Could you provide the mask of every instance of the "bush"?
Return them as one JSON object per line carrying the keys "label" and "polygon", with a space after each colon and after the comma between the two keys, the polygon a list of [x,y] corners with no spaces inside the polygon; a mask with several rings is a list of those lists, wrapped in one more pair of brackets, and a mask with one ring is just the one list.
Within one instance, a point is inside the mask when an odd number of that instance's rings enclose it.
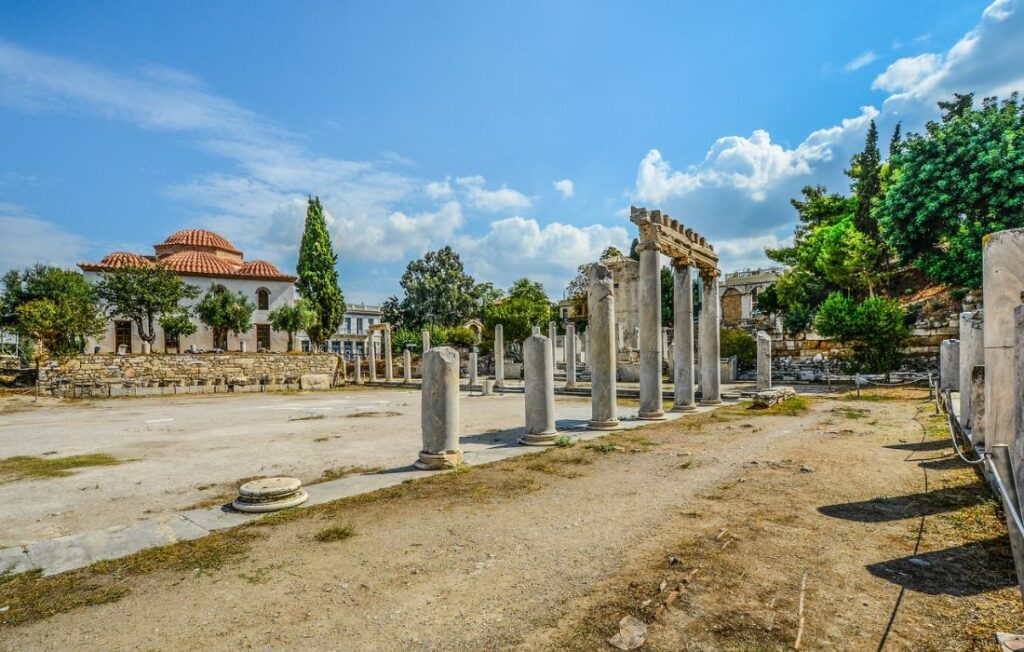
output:
{"label": "bush", "polygon": [[756,364],[757,345],[755,338],[743,330],[731,328],[722,328],[720,332],[720,354],[722,358],[736,356],[739,370],[746,370],[755,368]]}
{"label": "bush", "polygon": [[876,297],[869,298],[858,304],[841,293],[836,292],[829,295],[819,308],[815,320],[815,326],[818,333],[848,346],[849,351],[844,362],[849,372],[888,373],[898,366],[902,355],[902,350],[909,338],[910,332],[905,313],[899,303],[893,300]]}

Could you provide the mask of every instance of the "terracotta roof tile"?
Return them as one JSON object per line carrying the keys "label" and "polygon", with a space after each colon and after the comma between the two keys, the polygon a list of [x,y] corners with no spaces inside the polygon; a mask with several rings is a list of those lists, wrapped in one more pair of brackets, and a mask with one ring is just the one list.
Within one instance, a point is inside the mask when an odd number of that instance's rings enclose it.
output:
{"label": "terracotta roof tile", "polygon": [[209,275],[214,276],[235,276],[238,268],[230,262],[211,253],[200,251],[180,251],[159,260],[161,264],[169,269],[180,273]]}
{"label": "terracotta roof tile", "polygon": [[254,260],[243,263],[237,271],[238,275],[267,278],[286,277],[275,265],[263,260]]}
{"label": "terracotta roof tile", "polygon": [[168,245],[186,245],[208,247],[220,249],[234,253],[241,253],[224,237],[214,232],[200,229],[183,229],[171,235],[156,247]]}

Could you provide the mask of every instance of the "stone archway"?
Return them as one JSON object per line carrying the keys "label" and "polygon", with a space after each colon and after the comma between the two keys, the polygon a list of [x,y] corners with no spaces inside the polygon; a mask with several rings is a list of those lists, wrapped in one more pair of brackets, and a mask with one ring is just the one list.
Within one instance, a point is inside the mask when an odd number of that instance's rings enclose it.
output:
{"label": "stone archway", "polygon": [[721,297],[722,324],[726,326],[734,326],[739,324],[742,318],[742,294],[737,288],[727,288],[723,293]]}
{"label": "stone archway", "polygon": [[482,322],[476,319],[470,319],[462,325],[473,333],[476,341],[480,342],[482,339],[483,330],[484,326]]}

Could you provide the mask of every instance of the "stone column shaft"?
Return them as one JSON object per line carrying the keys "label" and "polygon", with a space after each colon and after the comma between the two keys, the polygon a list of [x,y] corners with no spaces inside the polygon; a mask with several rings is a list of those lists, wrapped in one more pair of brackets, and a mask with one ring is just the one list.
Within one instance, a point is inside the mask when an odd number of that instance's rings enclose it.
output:
{"label": "stone column shaft", "polygon": [[470,353],[469,362],[469,383],[471,387],[476,385],[478,382],[478,354],[475,349]]}
{"label": "stone column shaft", "polygon": [[756,340],[757,344],[757,382],[756,387],[758,391],[763,391],[772,387],[772,342],[770,337],[765,331],[758,331]]}
{"label": "stone column shaft", "polygon": [[575,326],[572,324],[566,324],[565,343],[566,371],[566,387],[575,387],[577,375],[576,360],[576,345]]}
{"label": "stone column shaft", "polygon": [[391,333],[390,329],[383,331],[384,347],[385,369],[385,378],[386,382],[390,383],[394,381],[393,372],[393,358]]}
{"label": "stone column shaft", "polygon": [[463,458],[459,440],[460,421],[459,404],[459,356],[455,349],[443,346],[432,349],[423,356],[422,367],[422,410],[421,417],[423,446],[415,466],[422,469],[434,469],[453,468],[461,464]]}
{"label": "stone column shaft", "polygon": [[721,404],[720,377],[720,320],[719,281],[718,270],[702,271],[702,278],[704,282],[704,292],[701,312],[698,326],[702,404]]}
{"label": "stone column shaft", "polygon": [[376,363],[376,356],[375,345],[372,332],[371,333],[367,343],[368,359],[367,357],[368,363],[369,378],[370,382],[376,382],[377,378]]}
{"label": "stone column shaft", "polygon": [[693,325],[693,306],[691,265],[678,263],[674,267],[673,302],[673,328],[674,332],[673,365],[674,395],[673,411],[686,411],[695,409],[694,398],[694,385],[693,370],[694,366]]}
{"label": "stone column shaft", "polygon": [[612,430],[619,426],[616,401],[616,365],[614,345],[614,289],[612,273],[605,265],[597,263],[590,266],[589,274],[588,305],[589,321],[585,339],[589,344],[587,351],[587,361],[591,375],[591,392],[592,414],[590,425],[591,429]]}
{"label": "stone column shaft", "polygon": [[424,354],[428,352],[431,348],[430,339],[430,333],[428,329],[423,329],[422,334],[422,353]]}
{"label": "stone column shaft", "polygon": [[358,384],[362,383],[362,356],[356,354],[354,358],[354,382]]}
{"label": "stone column shaft", "polygon": [[407,348],[403,352],[403,382],[408,385],[412,380],[411,363],[411,353]]}
{"label": "stone column shaft", "polygon": [[533,335],[524,342],[523,353],[524,361],[525,415],[525,434],[519,443],[535,446],[549,446],[553,444],[557,435],[554,412],[554,398],[553,357],[549,338],[539,335]]}
{"label": "stone column shaft", "polygon": [[1010,444],[1014,463],[1018,462],[1019,451],[1015,451],[1014,412],[1015,398],[1021,389],[1014,386],[1014,309],[1021,301],[1021,292],[1024,287],[1024,229],[1014,229],[989,234],[983,242],[983,292],[985,309],[984,326],[986,413],[985,441],[987,451],[991,444]]}
{"label": "stone column shaft", "polygon": [[959,391],[959,368],[960,346],[959,341],[954,339],[947,339],[940,342],[939,361],[939,387],[940,391]]}
{"label": "stone column shaft", "polygon": [[660,249],[654,242],[641,242],[636,249],[640,254],[638,315],[640,326],[640,340],[639,344],[640,356],[640,403],[638,418],[645,420],[657,420],[665,418],[662,393],[662,351]]}
{"label": "stone column shaft", "polygon": [[983,310],[978,311],[961,313],[959,324],[960,345],[959,378],[960,421],[963,428],[969,430],[974,427],[972,411],[971,382],[972,367],[984,364]]}
{"label": "stone column shaft", "polygon": [[557,365],[557,327],[556,322],[550,321],[548,325],[548,337],[550,341],[550,346],[552,354],[552,374],[554,373],[554,369]]}
{"label": "stone column shaft", "polygon": [[495,369],[495,379],[496,385],[500,386],[504,384],[504,360],[505,346],[503,334],[503,324],[497,324],[494,328],[494,348],[493,352]]}

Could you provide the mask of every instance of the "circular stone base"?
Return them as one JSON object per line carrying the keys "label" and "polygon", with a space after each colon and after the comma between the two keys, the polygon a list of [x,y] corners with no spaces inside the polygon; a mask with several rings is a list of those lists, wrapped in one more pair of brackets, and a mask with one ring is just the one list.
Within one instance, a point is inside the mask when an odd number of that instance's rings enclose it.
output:
{"label": "circular stone base", "polygon": [[666,420],[667,418],[663,411],[658,411],[656,412],[639,412],[637,418],[641,420],[652,420],[650,421]]}
{"label": "circular stone base", "polygon": [[686,405],[673,406],[670,411],[675,412],[687,412],[696,410],[697,408],[696,404],[691,403]]}
{"label": "circular stone base", "polygon": [[701,403],[703,405],[719,405],[723,403],[723,401],[719,399],[713,399],[709,400],[702,400]]}
{"label": "circular stone base", "polygon": [[558,436],[557,430],[551,433],[533,434],[527,434],[520,438],[519,442],[521,445],[532,446],[553,446]]}
{"label": "circular stone base", "polygon": [[421,451],[418,459],[414,464],[415,467],[422,470],[435,470],[452,469],[457,467],[463,463],[463,455],[462,451],[450,451],[438,454]]}
{"label": "circular stone base", "polygon": [[620,429],[620,422],[617,420],[605,421],[597,421],[591,420],[588,425],[588,428],[592,430],[615,430]]}
{"label": "circular stone base", "polygon": [[239,491],[239,497],[232,502],[232,507],[239,511],[253,513],[270,512],[297,506],[308,500],[308,494],[301,487],[301,483],[298,479],[285,477],[276,477],[251,481],[243,484]]}

